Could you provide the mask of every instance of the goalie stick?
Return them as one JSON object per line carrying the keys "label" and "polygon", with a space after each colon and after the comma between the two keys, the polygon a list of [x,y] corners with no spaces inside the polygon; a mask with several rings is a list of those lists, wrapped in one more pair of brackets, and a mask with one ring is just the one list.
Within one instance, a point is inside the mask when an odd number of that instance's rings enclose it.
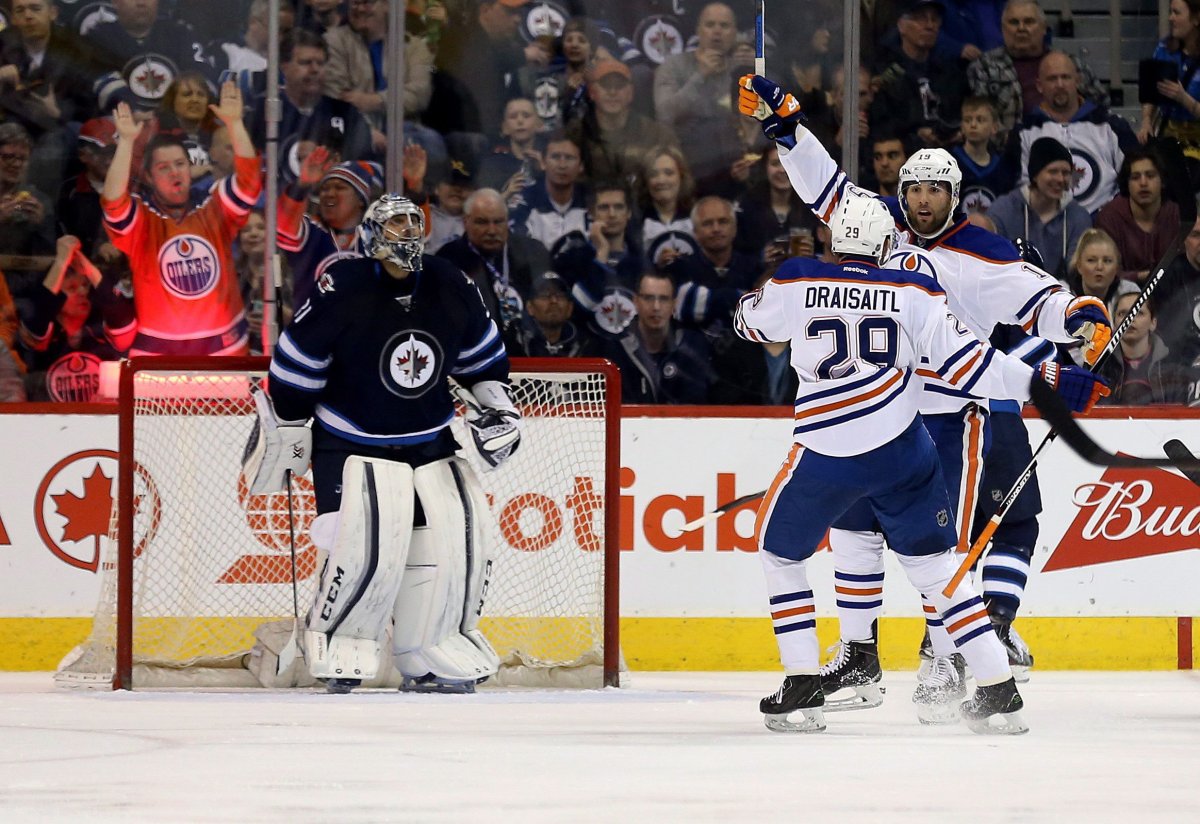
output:
{"label": "goalie stick", "polygon": [[[990,543],[992,536],[1036,471],[1038,456],[1055,438],[1058,432],[1051,422],[1051,428],[1032,454],[1031,460],[1002,501],[999,507],[964,557],[957,571],[943,591],[945,597],[950,597]],[[1164,276],[1166,268],[1178,253],[1190,228],[1184,226],[1159,261],[1153,275],[1148,279],[1125,319],[1114,329],[1111,338],[1093,366],[1093,371],[1098,370],[1116,350],[1121,340]],[[1060,406],[1079,434],[1083,433],[1060,400]],[[1111,464],[1116,465],[1155,465],[1143,463],[1139,464]],[[1108,455],[1097,446],[1092,442],[1099,452]],[[1034,401],[1040,412],[1042,407]],[[1074,445],[1068,438],[1068,445]]]}
{"label": "goalie stick", "polygon": [[288,513],[289,543],[291,562],[294,620],[291,634],[287,642],[280,652],[277,659],[276,676],[281,675],[289,670],[298,654],[298,640],[299,612],[295,528],[292,483],[293,470],[287,469],[285,475]]}

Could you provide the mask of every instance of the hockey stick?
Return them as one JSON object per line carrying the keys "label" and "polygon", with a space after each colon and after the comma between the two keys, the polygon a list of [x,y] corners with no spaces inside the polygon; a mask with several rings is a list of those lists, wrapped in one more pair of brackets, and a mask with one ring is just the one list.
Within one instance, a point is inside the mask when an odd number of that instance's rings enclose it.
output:
{"label": "hockey stick", "polygon": [[764,26],[765,14],[765,0],[756,0],[754,33],[755,37],[755,75],[766,77],[765,58],[765,30]]}
{"label": "hockey stick", "polygon": [[299,619],[298,591],[296,549],[292,483],[293,470],[287,469],[285,475],[288,511],[289,541],[291,564],[294,616],[293,629],[287,642],[280,652],[277,660],[276,675],[280,675],[289,670],[298,655],[298,633]]}
{"label": "hockey stick", "polygon": [[[942,593],[949,598],[989,544],[994,533],[1036,471],[1038,455],[1056,438],[1056,430],[1052,427],[1032,454],[1029,463],[1002,501],[999,507],[968,551],[955,574]],[[1184,227],[1159,261],[1153,276],[1148,279],[1125,319],[1115,328],[1108,343],[1094,364],[1093,371],[1098,370],[1116,350],[1121,340],[1164,276],[1166,268],[1177,254],[1190,227]]]}
{"label": "hockey stick", "polygon": [[1171,458],[1177,468],[1194,484],[1200,487],[1200,472],[1191,469],[1185,468],[1188,463],[1197,461],[1196,455],[1179,439],[1173,439],[1164,443],[1163,448],[1166,455]]}
{"label": "hockey stick", "polygon": [[681,530],[681,534],[688,533],[700,528],[724,514],[754,500],[764,498],[766,490],[759,492],[742,496],[719,506],[698,518],[684,524]]}

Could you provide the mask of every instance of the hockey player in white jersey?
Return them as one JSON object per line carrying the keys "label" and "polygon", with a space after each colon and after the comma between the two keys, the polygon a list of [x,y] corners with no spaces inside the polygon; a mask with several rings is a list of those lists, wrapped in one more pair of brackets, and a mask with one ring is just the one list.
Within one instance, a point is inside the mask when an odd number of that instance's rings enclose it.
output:
{"label": "hockey player in white jersey", "polygon": [[[338,261],[328,268],[279,341],[270,366],[270,397],[256,395],[261,422],[244,471],[252,495],[284,489],[288,470],[302,475],[311,457],[318,515],[311,527],[311,538],[325,558],[304,641],[310,674],[326,681],[330,692],[346,692],[379,674],[380,665],[392,661],[410,688],[465,692],[496,672],[500,661],[478,626],[489,578],[489,503],[449,428],[455,411],[447,380],[451,376],[474,397],[467,419],[479,453],[493,467],[518,449],[520,415],[508,393],[508,361],[499,332],[474,285],[454,265],[423,253],[424,221],[421,210],[407,198],[387,193],[368,208],[357,232],[365,257]],[[384,650],[387,628],[392,628],[390,649]]]}
{"label": "hockey player in white jersey", "polygon": [[[887,263],[888,267],[931,276],[944,291],[951,310],[979,340],[987,340],[996,324],[1015,324],[1032,335],[1056,342],[1081,344],[1090,363],[1098,356],[1111,336],[1111,322],[1103,304],[1094,298],[1073,296],[1047,273],[1021,260],[1015,245],[956,216],[961,175],[955,160],[942,149],[924,149],[910,157],[900,171],[900,197],[881,197],[903,236]],[[880,679],[874,625],[882,610],[883,537],[869,508],[862,504],[845,513],[829,534],[835,560],[841,647],[827,668],[827,687],[840,682],[860,693],[842,709],[876,706],[882,698],[872,684]],[[852,184],[804,125],[796,99],[764,76],[743,76],[739,94],[739,111],[760,120],[765,134],[779,145],[779,156],[796,192],[827,223],[840,200],[851,193],[879,197]],[[956,523],[960,552],[968,548],[984,454],[989,444],[988,407],[961,391],[930,381],[921,398],[921,409],[927,429],[937,445]],[[924,603],[934,658],[923,664],[913,698],[919,716],[926,723],[956,722],[955,704],[967,692],[962,670],[955,664],[953,644],[936,619],[932,604]]]}
{"label": "hockey player in white jersey", "polygon": [[978,341],[949,311],[942,288],[922,273],[880,268],[893,249],[895,228],[887,208],[876,198],[850,195],[841,200],[830,217],[831,249],[841,260],[836,265],[805,259],[788,259],[770,282],[741,298],[734,317],[737,334],[753,342],[790,342],[792,365],[800,380],[795,407],[794,444],[760,505],[755,533],[766,576],[774,630],[786,676],[781,688],[759,704],[768,728],[778,731],[817,731],[825,728],[813,598],[805,567],[828,527],[848,508],[863,500],[882,526],[905,571],[972,670],[978,684],[974,696],[957,709],[975,732],[1021,733],[1028,730],[1020,716],[1022,700],[981,598],[966,580],[948,597],[942,594],[957,568],[957,536],[936,450],[918,412],[923,379],[974,396],[1029,399],[1031,380],[1047,380],[1075,412],[1086,411],[1108,390],[1086,369],[1048,364],[1037,370]]}

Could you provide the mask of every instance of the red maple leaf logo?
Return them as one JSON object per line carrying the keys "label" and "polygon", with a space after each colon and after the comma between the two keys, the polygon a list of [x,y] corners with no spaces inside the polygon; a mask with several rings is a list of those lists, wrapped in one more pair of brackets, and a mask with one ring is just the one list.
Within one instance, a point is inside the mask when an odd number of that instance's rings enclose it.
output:
{"label": "red maple leaf logo", "polygon": [[84,479],[82,498],[70,491],[50,496],[55,503],[57,512],[67,520],[62,530],[61,541],[80,541],[93,536],[98,552],[100,539],[107,536],[112,505],[111,479],[105,475],[97,462],[91,475]]}
{"label": "red maple leaf logo", "polygon": [[417,352],[410,351],[397,359],[397,365],[402,371],[407,373],[409,380],[415,381],[419,378],[421,374],[428,365],[428,358]]}
{"label": "red maple leaf logo", "polygon": [[159,90],[163,88],[168,79],[167,75],[157,70],[152,65],[144,65],[134,77],[135,81],[145,87],[150,94],[157,94]]}

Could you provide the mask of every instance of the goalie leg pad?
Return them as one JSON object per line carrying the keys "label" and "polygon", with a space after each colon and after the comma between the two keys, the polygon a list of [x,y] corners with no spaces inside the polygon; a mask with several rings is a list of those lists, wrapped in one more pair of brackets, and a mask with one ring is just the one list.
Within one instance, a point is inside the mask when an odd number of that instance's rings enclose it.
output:
{"label": "goalie leg pad", "polygon": [[477,681],[497,673],[499,658],[478,628],[491,567],[488,549],[491,514],[485,497],[467,464],[459,458],[450,458],[420,467],[414,472],[414,484],[426,515],[427,525],[414,531],[407,569],[395,604],[393,642],[397,669],[408,679],[417,680],[429,675],[446,682]]}
{"label": "goalie leg pad", "polygon": [[[414,506],[413,470],[409,465],[351,455],[343,466],[341,507],[336,517],[336,531],[323,566],[315,600],[308,617],[306,652],[311,674],[317,678],[348,678],[369,679],[376,675],[381,654],[380,641],[400,586],[409,552]],[[329,521],[321,523],[323,532]]]}

